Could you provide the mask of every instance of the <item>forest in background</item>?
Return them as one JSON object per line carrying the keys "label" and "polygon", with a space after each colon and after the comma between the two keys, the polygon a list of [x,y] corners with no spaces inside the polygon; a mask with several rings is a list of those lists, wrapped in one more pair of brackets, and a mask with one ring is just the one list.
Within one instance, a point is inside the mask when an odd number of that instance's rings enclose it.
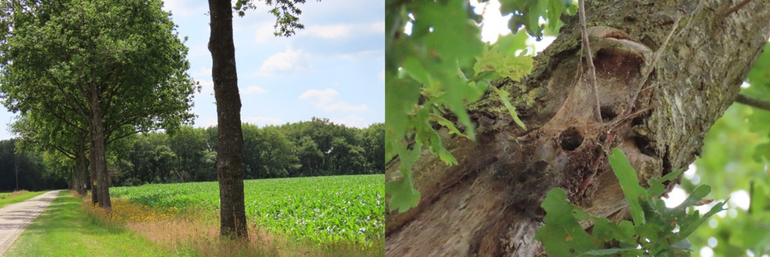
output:
{"label": "forest in background", "polygon": [[[309,121],[262,127],[246,123],[242,125],[244,141],[243,156],[244,179],[384,173],[384,123],[375,123],[364,129],[335,124],[327,119],[314,118]],[[110,181],[113,186],[133,186],[147,184],[211,181],[216,181],[216,157],[217,127],[199,128],[185,126],[175,131],[136,134],[114,142],[107,153]],[[16,163],[18,167],[19,189],[36,190],[68,187],[74,170],[73,161],[53,151],[39,152],[22,147],[16,150],[19,139],[0,140],[0,191],[11,191],[16,189]]]}

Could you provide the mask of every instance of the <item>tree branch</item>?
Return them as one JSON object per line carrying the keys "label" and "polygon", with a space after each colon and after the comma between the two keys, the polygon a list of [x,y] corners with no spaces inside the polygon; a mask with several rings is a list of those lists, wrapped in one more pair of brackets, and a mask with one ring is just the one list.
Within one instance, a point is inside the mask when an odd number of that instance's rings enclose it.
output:
{"label": "tree branch", "polygon": [[583,42],[582,47],[586,54],[587,59],[587,63],[589,70],[588,79],[588,83],[592,85],[594,89],[596,101],[595,117],[598,122],[602,120],[600,109],[600,102],[599,98],[597,80],[596,78],[595,67],[593,63],[591,49],[590,51],[589,39],[586,24],[585,11],[585,7],[584,0],[579,0],[579,15],[581,28],[582,40]]}
{"label": "tree branch", "polygon": [[749,106],[756,108],[765,110],[770,111],[770,102],[747,96],[743,94],[739,94],[735,100],[735,102],[736,102]]}
{"label": "tree branch", "polygon": [[731,8],[725,11],[725,12],[721,15],[726,16],[732,13],[737,11],[739,9],[748,4],[751,0],[743,0],[742,2]]}

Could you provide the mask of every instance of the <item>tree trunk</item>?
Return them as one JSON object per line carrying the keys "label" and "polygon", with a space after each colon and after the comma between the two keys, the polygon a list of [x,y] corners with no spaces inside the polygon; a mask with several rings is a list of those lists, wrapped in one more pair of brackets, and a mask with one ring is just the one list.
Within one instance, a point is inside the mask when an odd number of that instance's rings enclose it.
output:
{"label": "tree trunk", "polygon": [[71,167],[71,171],[70,169],[71,175],[69,181],[67,182],[68,184],[68,190],[77,190],[77,188],[76,188],[78,183],[75,168],[73,167]]}
{"label": "tree trunk", "polygon": [[78,182],[76,186],[76,191],[82,196],[86,195],[87,191],[87,171],[88,173],[87,160],[85,155],[86,153],[86,146],[85,142],[81,141],[78,143],[78,147],[75,153],[76,157],[75,174],[76,179]]}
{"label": "tree trunk", "polygon": [[244,201],[242,154],[243,140],[240,115],[241,103],[238,89],[232,26],[232,6],[230,0],[209,0],[211,33],[208,47],[211,53],[213,61],[212,71],[218,119],[217,174],[220,192],[220,199],[221,235],[242,238],[247,238],[247,232]]}
{"label": "tree trunk", "polygon": [[[740,86],[767,42],[770,25],[770,5],[756,1],[726,16],[723,12],[741,1],[694,1],[610,0],[585,2],[596,70],[601,117],[594,117],[597,102],[593,86],[584,82],[588,74],[581,52],[580,31],[576,17],[566,17],[564,26],[554,43],[535,59],[537,64],[532,74],[521,82],[498,80],[496,86],[510,93],[520,117],[531,130],[525,132],[517,126],[494,93],[469,106],[469,112],[477,127],[477,142],[450,135],[444,128],[440,132],[444,145],[458,160],[459,165],[448,167],[427,150],[413,167],[416,188],[423,194],[419,206],[404,213],[386,215],[386,256],[531,256],[544,254],[541,245],[533,236],[542,224],[543,210],[539,206],[547,191],[554,187],[564,188],[572,202],[591,214],[617,221],[625,218],[627,205],[620,187],[607,161],[605,152],[609,146],[623,150],[638,173],[641,185],[647,185],[648,180],[688,166],[700,152],[706,132],[731,104],[740,90]],[[387,166],[387,181],[400,179],[397,158]],[[660,50],[677,17],[681,19],[666,47]],[[661,50],[660,60],[653,65],[654,53]],[[652,73],[647,77],[644,71],[651,68]],[[675,183],[668,183],[669,191]]]}
{"label": "tree trunk", "polygon": [[106,162],[106,154],[104,134],[103,114],[101,108],[98,94],[96,88],[92,88],[91,92],[90,103],[91,112],[90,123],[91,145],[90,152],[92,156],[91,160],[92,176],[95,172],[97,185],[96,189],[99,206],[103,208],[109,213],[111,210],[111,200],[109,194],[109,179]]}

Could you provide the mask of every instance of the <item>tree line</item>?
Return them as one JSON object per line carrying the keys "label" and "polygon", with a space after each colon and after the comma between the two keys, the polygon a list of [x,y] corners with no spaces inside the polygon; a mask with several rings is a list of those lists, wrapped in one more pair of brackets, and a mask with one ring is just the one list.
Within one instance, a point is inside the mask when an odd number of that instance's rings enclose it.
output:
{"label": "tree line", "polygon": [[[74,170],[70,182],[81,195],[90,184],[92,200],[108,213],[112,210],[109,189],[112,171],[121,165],[112,165],[125,147],[115,146],[132,141],[122,139],[162,129],[171,132],[191,123],[194,115],[191,111],[193,94],[201,88],[188,73],[187,48],[177,32],[170,13],[162,10],[163,2],[158,0],[90,1],[64,0],[9,0],[0,2],[0,101],[10,111],[21,114],[12,129],[26,140],[18,142],[21,148],[53,153],[47,162]],[[240,115],[241,104],[235,62],[232,21],[234,11],[243,16],[248,9],[257,9],[256,0],[209,0],[210,38],[208,48],[212,57],[212,76],[217,107],[216,148],[216,176],[220,186],[221,235],[247,238],[243,198],[244,160],[244,135]],[[298,21],[301,10],[297,8],[304,0],[264,1],[275,18],[275,36],[290,36],[304,25]],[[329,161],[323,159],[319,167],[317,158],[297,159],[323,171],[353,163],[360,166],[363,160],[340,156]],[[344,148],[352,152],[361,151],[348,141],[331,139],[331,147]],[[288,175],[293,168],[289,167],[267,169],[262,166],[248,167],[254,170],[262,169]],[[309,140],[306,149],[312,150]]]}
{"label": "tree line", "polygon": [[[242,154],[244,178],[249,179],[312,176],[364,174],[384,173],[384,123],[377,123],[362,129],[333,123],[327,119],[314,118],[309,121],[262,127],[246,123],[242,124],[244,146]],[[135,186],[144,184],[216,181],[217,141],[217,127],[200,128],[184,126],[173,131],[154,132],[131,135],[114,143],[107,154],[107,168],[111,186]],[[16,189],[15,174],[17,161],[20,166],[21,189],[36,190],[68,186],[74,189],[79,182],[74,162],[57,150],[42,151],[27,147],[25,139],[0,140],[0,168],[4,179],[0,185],[0,190],[7,191]],[[17,152],[17,144],[22,147]]]}

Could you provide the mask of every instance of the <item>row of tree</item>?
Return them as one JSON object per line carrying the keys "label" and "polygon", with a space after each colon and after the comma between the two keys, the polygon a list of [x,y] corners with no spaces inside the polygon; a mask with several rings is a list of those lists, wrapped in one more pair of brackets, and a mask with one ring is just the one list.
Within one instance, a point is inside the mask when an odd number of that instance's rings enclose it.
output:
{"label": "row of tree", "polygon": [[[310,176],[364,174],[384,173],[384,123],[378,123],[362,129],[335,124],[327,119],[314,118],[309,121],[260,128],[251,124],[242,124],[244,140],[243,155],[243,169],[245,179]],[[112,186],[133,186],[150,183],[171,183],[216,180],[217,142],[217,127],[199,128],[184,126],[172,133],[162,132],[135,134],[114,143],[107,153],[107,168]],[[0,185],[0,190],[7,191],[18,189],[36,190],[67,187],[75,188],[77,184],[87,180],[79,179],[75,161],[54,148],[47,151],[29,146],[31,142],[26,138],[0,141],[0,176],[4,178]],[[14,178],[20,178],[18,188]],[[21,147],[17,152],[16,143]]]}
{"label": "row of tree", "polygon": [[[311,121],[259,128],[255,125],[242,124],[244,146],[242,154],[244,179],[310,176],[384,173],[384,124],[378,123],[364,129],[355,128],[334,124],[325,119],[315,119]],[[125,140],[108,155],[108,170],[111,177],[112,185],[131,186],[149,183],[168,183],[216,180],[216,161],[217,127],[199,128],[186,126],[173,133],[157,132],[134,135]]]}
{"label": "row of tree", "polygon": [[17,139],[1,140],[0,143],[0,192],[5,192],[19,190],[37,191],[41,190],[67,188],[67,179],[52,171],[45,162],[44,154],[33,152],[24,153],[16,151],[16,147]]}
{"label": "row of tree", "polygon": [[[21,143],[22,147],[59,152],[63,157],[59,163],[75,170],[72,180],[78,192],[85,193],[87,185],[91,185],[92,201],[110,213],[111,207],[109,192],[108,151],[116,151],[114,145],[127,143],[120,139],[162,128],[171,132],[192,121],[194,116],[190,110],[194,91],[200,89],[188,73],[187,48],[178,36],[170,13],[162,11],[163,2],[158,0],[90,0],[8,0],[0,2],[0,90],[4,106],[21,116],[14,128],[28,143]],[[232,23],[233,11],[243,16],[246,10],[258,8],[254,0],[209,0],[210,32],[209,50],[213,58],[212,76],[217,107],[217,138],[216,175],[220,185],[221,235],[247,237],[243,191],[243,133],[240,117],[241,106],[235,61]],[[304,26],[297,20],[302,11],[296,7],[305,0],[265,1],[276,18],[274,35],[289,36]],[[350,159],[331,162],[339,167]],[[341,147],[352,144],[338,140],[336,146]],[[86,179],[89,164],[91,181]]]}

